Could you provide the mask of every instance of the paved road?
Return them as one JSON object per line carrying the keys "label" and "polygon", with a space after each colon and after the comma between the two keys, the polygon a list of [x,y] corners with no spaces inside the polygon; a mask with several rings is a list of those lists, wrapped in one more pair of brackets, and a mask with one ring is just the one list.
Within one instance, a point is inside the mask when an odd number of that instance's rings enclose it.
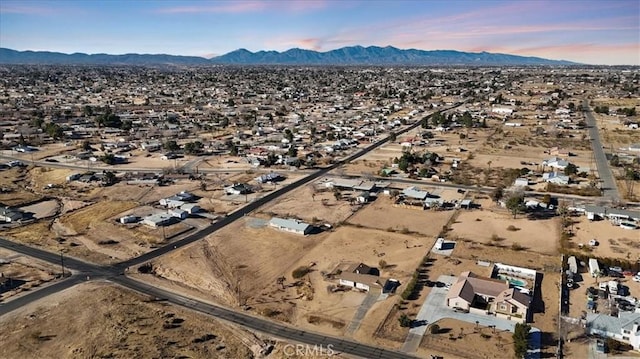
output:
{"label": "paved road", "polygon": [[586,122],[589,128],[589,134],[600,180],[602,180],[603,196],[607,197],[613,201],[618,201],[620,198],[617,186],[602,145],[599,132],[595,118],[589,106],[588,100],[584,99],[582,105]]}
{"label": "paved road", "polygon": [[312,345],[323,345],[326,349],[329,345],[335,351],[366,358],[417,358],[414,356],[396,351],[378,348],[346,339],[298,329],[284,324],[274,322],[242,312],[220,306],[210,304],[182,296],[124,276],[111,279],[116,283],[144,294],[178,305],[204,313],[229,322],[279,338]]}

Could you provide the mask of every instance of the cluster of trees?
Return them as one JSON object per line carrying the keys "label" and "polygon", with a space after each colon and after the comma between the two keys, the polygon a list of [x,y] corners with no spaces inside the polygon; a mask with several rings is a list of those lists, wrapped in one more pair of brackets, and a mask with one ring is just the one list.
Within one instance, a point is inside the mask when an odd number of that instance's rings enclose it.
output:
{"label": "cluster of trees", "polygon": [[184,145],[184,152],[187,154],[198,154],[203,150],[204,146],[202,142],[195,140],[197,141],[191,142],[189,142]]}
{"label": "cluster of trees", "polygon": [[601,114],[608,114],[609,112],[609,107],[607,106],[597,106],[594,108],[594,112]]}
{"label": "cluster of trees", "polygon": [[[475,121],[469,111],[465,111],[461,116],[455,115],[451,113],[447,115],[443,114],[442,112],[438,111],[431,116],[431,124],[434,126],[442,125],[443,126],[447,126],[455,121],[462,124],[463,126],[468,128],[480,125],[482,128],[487,127],[485,118],[481,124],[479,121]],[[428,128],[429,126],[428,117],[424,117],[421,122],[422,128]]]}
{"label": "cluster of trees", "polygon": [[101,114],[96,117],[95,121],[99,128],[102,127],[118,128],[124,130],[128,130],[132,128],[132,121],[122,121],[120,117],[112,112],[110,108],[107,107],[104,113]]}
{"label": "cluster of trees", "polygon": [[404,151],[400,158],[394,158],[394,163],[397,163],[400,170],[406,173],[416,164],[424,164],[430,166],[437,165],[440,157],[437,153],[431,152],[426,152],[422,154],[418,153],[414,153],[409,151]]}
{"label": "cluster of trees", "polygon": [[634,116],[636,115],[636,111],[635,107],[630,107],[632,108],[621,108],[617,110],[617,113],[620,114],[624,115],[628,117]]}

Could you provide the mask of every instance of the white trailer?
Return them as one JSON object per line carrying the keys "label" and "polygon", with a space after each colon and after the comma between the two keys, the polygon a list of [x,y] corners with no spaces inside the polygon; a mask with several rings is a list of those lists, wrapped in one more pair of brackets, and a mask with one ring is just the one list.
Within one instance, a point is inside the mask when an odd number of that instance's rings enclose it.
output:
{"label": "white trailer", "polygon": [[600,275],[600,270],[599,265],[596,259],[594,258],[590,258],[589,261],[589,269],[591,276],[595,278],[596,276]]}
{"label": "white trailer", "polygon": [[576,257],[574,256],[570,256],[567,261],[569,270],[571,273],[576,274],[578,273],[578,269]]}

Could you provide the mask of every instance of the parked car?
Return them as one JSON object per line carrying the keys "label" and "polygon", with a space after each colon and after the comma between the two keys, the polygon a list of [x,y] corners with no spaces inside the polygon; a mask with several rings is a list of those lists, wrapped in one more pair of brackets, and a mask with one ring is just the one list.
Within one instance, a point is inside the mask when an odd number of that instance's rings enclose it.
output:
{"label": "parked car", "polygon": [[599,242],[595,239],[593,239],[589,241],[589,246],[598,246],[599,244]]}
{"label": "parked car", "polygon": [[612,266],[614,267],[608,267],[609,271],[613,271],[621,273],[623,272],[623,269],[621,267],[617,266]]}
{"label": "parked car", "polygon": [[616,278],[623,278],[624,276],[621,272],[615,271],[611,271],[611,269],[608,273],[608,276]]}
{"label": "parked car", "polygon": [[633,281],[638,282],[640,282],[640,274],[636,274],[633,278],[632,277]]}

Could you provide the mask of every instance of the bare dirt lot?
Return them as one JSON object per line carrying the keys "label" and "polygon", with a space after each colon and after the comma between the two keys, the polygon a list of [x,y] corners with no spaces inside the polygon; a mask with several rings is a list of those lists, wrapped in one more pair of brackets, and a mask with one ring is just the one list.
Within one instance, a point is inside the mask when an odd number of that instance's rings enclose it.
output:
{"label": "bare dirt lot", "polygon": [[558,252],[558,241],[560,234],[560,227],[559,218],[554,218],[542,220],[530,220],[520,214],[515,220],[508,210],[495,208],[479,210],[461,211],[451,226],[452,230],[448,234],[450,238],[463,238],[495,246],[504,246],[508,247],[519,246],[523,249],[545,254],[554,254]]}
{"label": "bare dirt lot", "polygon": [[389,197],[381,194],[375,201],[367,205],[347,221],[353,225],[389,231],[398,231],[404,233],[417,233],[427,236],[435,236],[442,230],[442,226],[446,224],[453,214],[453,211],[440,211],[418,210],[393,206],[393,200]]}
{"label": "bare dirt lot", "polygon": [[[96,283],[91,283],[74,287],[48,298],[46,302],[38,302],[1,318],[0,342],[4,343],[1,358],[31,357],[36,358],[57,358],[70,357],[81,358],[110,356],[119,357],[179,357],[202,358],[251,358],[254,354],[242,343],[252,335],[211,318],[164,303],[154,302],[146,297],[112,285]],[[69,325],[69,318],[73,318],[73,325]]]}
{"label": "bare dirt lot", "polygon": [[437,324],[440,328],[439,334],[431,334],[428,329],[420,346],[418,353],[425,356],[433,354],[434,351],[447,353],[446,357],[449,358],[451,353],[459,358],[509,358],[514,357],[515,353],[513,347],[513,336],[511,332],[495,330],[490,328],[475,325],[475,324],[452,319],[443,319],[431,324]]}
{"label": "bare dirt lot", "polygon": [[[600,221],[589,221],[586,216],[572,217],[575,222],[573,226],[575,236],[571,238],[572,247],[578,249],[579,244],[583,244],[583,252],[590,253],[597,257],[617,258],[627,260],[640,260],[640,243],[637,242],[640,235],[640,230],[631,230],[622,228],[613,224],[606,220]],[[593,247],[588,245],[591,239],[596,239],[600,245]]]}

